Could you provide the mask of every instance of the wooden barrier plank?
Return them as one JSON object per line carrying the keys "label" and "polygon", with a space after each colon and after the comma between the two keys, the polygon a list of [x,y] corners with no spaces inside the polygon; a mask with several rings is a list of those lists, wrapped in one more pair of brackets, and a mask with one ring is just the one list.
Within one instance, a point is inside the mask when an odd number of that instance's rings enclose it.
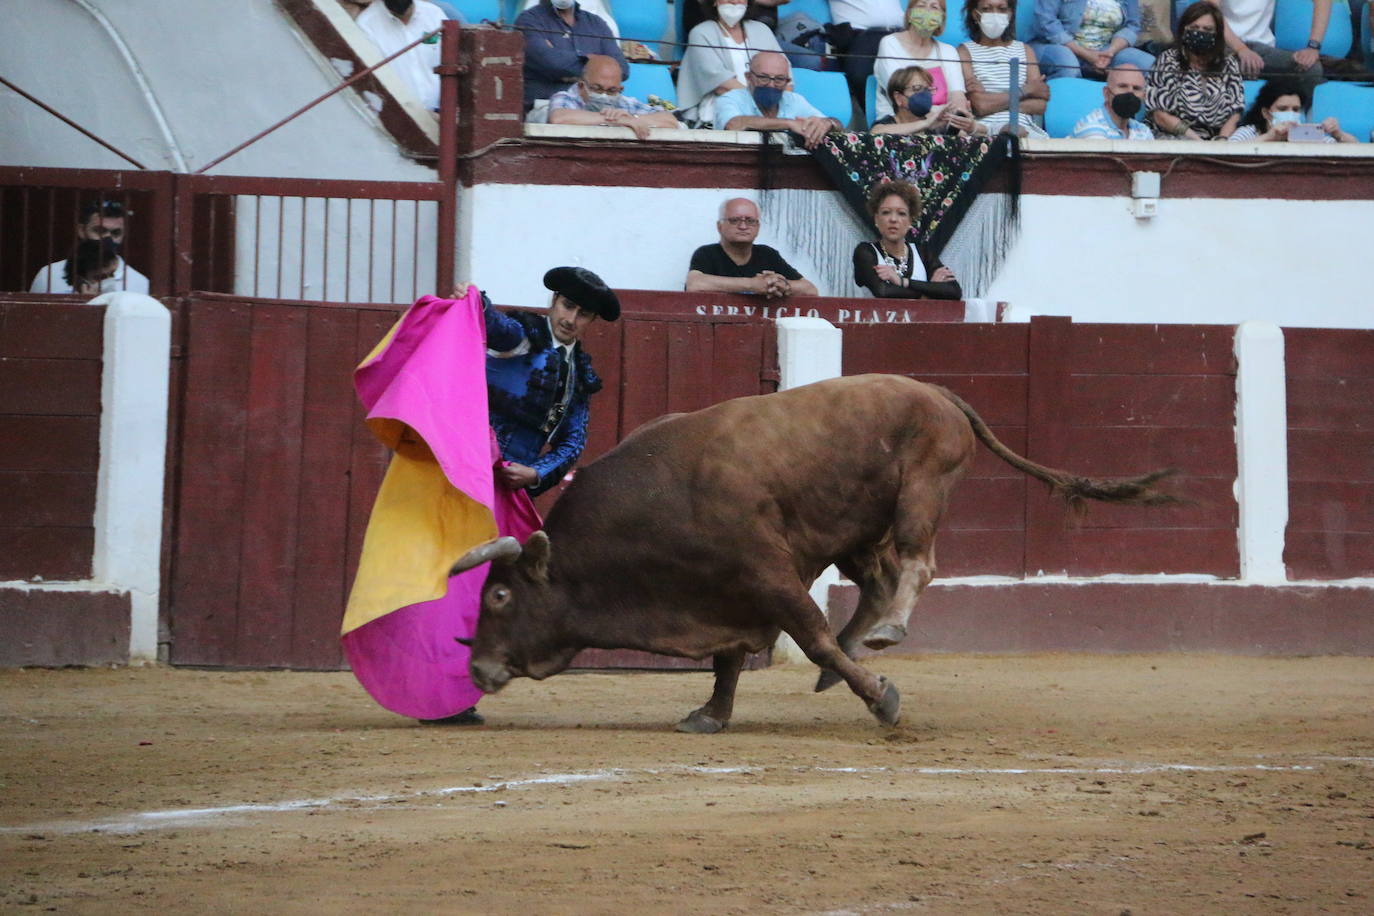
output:
{"label": "wooden barrier plank", "polygon": [[1290,430],[1288,445],[1289,481],[1374,481],[1374,433],[1361,433],[1333,430]]}
{"label": "wooden barrier plank", "polygon": [[[1046,466],[1063,468],[1068,458],[1063,447],[1070,424],[1079,419],[1068,359],[1073,330],[1069,319],[1050,316],[1032,318],[1027,339],[1029,375],[1026,416],[1027,446],[1025,457]],[[1036,572],[1057,573],[1067,570],[1071,557],[1060,528],[1060,508],[1038,492],[1039,488],[1028,485],[1026,494],[1025,570],[1028,575]]]}
{"label": "wooden barrier plank", "polygon": [[15,357],[39,359],[56,359],[101,360],[103,355],[103,327],[105,307],[84,304],[23,303],[11,302],[4,305],[4,324],[0,339],[0,357]]}
{"label": "wooden barrier plank", "polygon": [[668,411],[689,413],[711,405],[710,388],[702,382],[712,376],[714,364],[714,336],[710,326],[697,323],[675,323],[668,328],[667,386],[668,390]]}
{"label": "wooden barrier plank", "polygon": [[1021,577],[1024,569],[1024,535],[1022,531],[942,529],[937,534],[935,552],[938,576],[943,578],[959,576],[992,575]]}
{"label": "wooden barrier plank", "polygon": [[98,467],[99,437],[99,417],[76,417],[18,416],[0,415],[0,470],[96,471]]}
{"label": "wooden barrier plank", "polygon": [[[243,303],[189,303],[186,309],[185,401],[180,474],[176,548],[173,572],[171,661],[177,664],[206,665],[236,664],[234,655],[240,581],[241,514],[245,489],[245,445],[248,383],[251,348],[251,309]],[[252,473],[259,476],[271,471],[259,468]]]}
{"label": "wooden barrier plank", "polygon": [[945,518],[941,522],[941,530],[961,529],[968,530],[1000,529],[1022,531],[1025,523],[1025,480],[1007,477],[974,481],[964,480],[952,495]]}
{"label": "wooden barrier plank", "polygon": [[1195,529],[1080,529],[1067,530],[1064,535],[1067,573],[1074,576],[1094,576],[1110,574],[1149,574],[1186,572],[1231,577],[1239,576],[1239,554],[1234,529],[1199,530]]}
{"label": "wooden barrier plank", "polygon": [[1288,532],[1353,532],[1374,533],[1374,482],[1292,480],[1289,487],[1290,505]]}
{"label": "wooden barrier plank", "polygon": [[1237,466],[1234,429],[1219,425],[1207,427],[1071,427],[1065,434],[1064,448],[1071,471],[1097,476],[1133,476],[1165,467],[1177,467],[1182,477],[1203,476],[1236,478]]}
{"label": "wooden barrier plank", "polygon": [[0,580],[30,580],[37,578],[49,581],[64,581],[83,580],[91,578],[94,540],[94,527],[26,527],[3,525],[0,529]]}
{"label": "wooden barrier plank", "polygon": [[11,358],[0,358],[0,415],[99,416],[101,392],[101,362],[97,360]]}
{"label": "wooden barrier plank", "polygon": [[765,325],[749,323],[723,323],[714,325],[713,350],[714,356],[710,403],[716,403],[737,397],[755,395],[767,390],[761,378],[761,371],[768,357],[764,350],[766,337]]}
{"label": "wooden barrier plank", "polygon": [[93,525],[96,491],[96,473],[87,471],[0,471],[0,492],[5,494],[4,520],[6,524],[21,527],[87,527]]}
{"label": "wooden barrier plank", "polygon": [[1374,379],[1374,330],[1286,328],[1284,332],[1285,344],[1285,371],[1289,378],[1320,378],[1327,379],[1352,378]]}
{"label": "wooden barrier plank", "polygon": [[1074,374],[1103,375],[1235,375],[1234,341],[1235,327],[1227,325],[1171,325],[1075,324],[1069,356]]}
{"label": "wooden barrier plank", "polygon": [[[1089,502],[1082,518],[1074,521],[1069,517],[1067,527],[1087,529],[1212,529],[1229,531],[1233,538],[1239,522],[1239,510],[1233,495],[1234,477],[1208,477],[1188,476],[1167,481],[1163,487],[1188,502],[1177,505],[1150,507],[1137,505]],[[1177,572],[1188,572],[1192,570],[1181,569]]]}
{"label": "wooden barrier plank", "polygon": [[1203,427],[1234,424],[1234,386],[1232,378],[1220,376],[1082,375],[1074,373],[1067,402],[1073,405],[1069,420],[1073,426]]}
{"label": "wooden barrier plank", "polygon": [[621,434],[622,438],[644,423],[668,412],[667,347],[667,326],[664,322],[633,319],[622,319],[625,323],[624,333],[625,345],[621,394]]}
{"label": "wooden barrier plank", "polygon": [[1323,531],[1295,531],[1289,528],[1284,557],[1290,579],[1304,579],[1327,580],[1374,576],[1374,533],[1327,530]]}
{"label": "wooden barrier plank", "polygon": [[291,667],[335,670],[342,665],[339,631],[349,583],[345,581],[348,546],[348,495],[354,413],[351,393],[351,374],[356,362],[357,315],[333,309],[309,309],[304,387],[295,582],[291,620]]}
{"label": "wooden barrier plank", "polygon": [[980,371],[1024,375],[1027,370],[1026,341],[1028,325],[979,324],[859,325],[844,327],[843,357],[846,376],[873,372],[912,374],[920,378],[936,374],[966,374]]}
{"label": "wooden barrier plank", "polygon": [[602,380],[602,390],[590,398],[590,418],[587,447],[578,465],[584,465],[610,450],[623,436],[620,430],[620,399],[621,395],[624,323],[620,321],[613,322],[595,321],[590,327],[581,344],[592,359],[592,367]]}
{"label": "wooden barrier plank", "polygon": [[1331,377],[1315,378],[1290,376],[1287,381],[1287,420],[1289,429],[1320,429],[1359,432],[1374,432],[1374,382],[1368,379],[1348,377]]}

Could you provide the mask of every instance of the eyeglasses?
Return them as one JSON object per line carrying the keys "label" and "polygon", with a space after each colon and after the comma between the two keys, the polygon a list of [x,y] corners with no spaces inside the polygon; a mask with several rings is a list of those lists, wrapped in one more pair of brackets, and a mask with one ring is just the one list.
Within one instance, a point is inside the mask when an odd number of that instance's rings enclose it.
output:
{"label": "eyeglasses", "polygon": [[917,94],[921,92],[931,91],[931,87],[925,85],[917,84],[904,88],[903,93],[909,96]]}
{"label": "eyeglasses", "polygon": [[749,217],[736,216],[738,217],[726,217],[723,221],[728,223],[737,227],[749,227],[758,226],[760,223],[758,219]]}
{"label": "eyeglasses", "polygon": [[772,76],[761,74],[750,70],[749,73],[756,81],[765,85],[770,85],[778,87],[785,87],[791,79],[789,75]]}
{"label": "eyeglasses", "polygon": [[583,85],[589,92],[617,96],[623,93],[623,86],[611,87],[604,87],[596,84],[583,81]]}

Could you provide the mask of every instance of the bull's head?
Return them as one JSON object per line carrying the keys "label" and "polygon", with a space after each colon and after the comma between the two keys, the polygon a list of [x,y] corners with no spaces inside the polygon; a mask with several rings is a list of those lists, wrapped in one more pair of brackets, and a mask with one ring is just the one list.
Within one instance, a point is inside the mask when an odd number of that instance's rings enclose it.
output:
{"label": "bull's head", "polygon": [[541,679],[564,669],[578,649],[566,644],[559,621],[561,597],[550,580],[551,545],[547,534],[536,530],[522,546],[514,537],[502,537],[473,548],[453,565],[449,575],[455,575],[487,562],[492,563],[481,593],[481,609],[475,638],[463,641],[471,647],[470,673],[474,683],[486,693],[495,693],[513,677],[526,676]]}

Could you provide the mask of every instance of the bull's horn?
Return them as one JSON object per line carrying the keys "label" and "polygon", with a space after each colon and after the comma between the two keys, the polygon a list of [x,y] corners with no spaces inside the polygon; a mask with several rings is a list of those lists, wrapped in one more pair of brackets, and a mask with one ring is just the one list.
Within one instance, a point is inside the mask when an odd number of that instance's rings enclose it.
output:
{"label": "bull's horn", "polygon": [[449,572],[450,577],[466,571],[487,562],[496,561],[512,561],[520,556],[522,548],[518,540],[513,537],[505,536],[481,544],[473,548],[454,563]]}

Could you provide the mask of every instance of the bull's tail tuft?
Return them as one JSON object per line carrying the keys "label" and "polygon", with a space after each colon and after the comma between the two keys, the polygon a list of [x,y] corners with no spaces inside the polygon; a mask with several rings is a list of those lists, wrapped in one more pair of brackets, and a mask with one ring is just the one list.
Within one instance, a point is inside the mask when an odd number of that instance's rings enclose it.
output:
{"label": "bull's tail tuft", "polygon": [[1187,501],[1167,492],[1156,489],[1154,484],[1175,474],[1177,469],[1169,468],[1130,478],[1091,478],[1044,466],[1018,455],[999,441],[972,407],[957,395],[942,386],[933,385],[966,416],[977,438],[995,454],[1012,466],[1046,483],[1053,494],[1063,497],[1076,517],[1084,512],[1087,500],[1154,506],[1183,504]]}

